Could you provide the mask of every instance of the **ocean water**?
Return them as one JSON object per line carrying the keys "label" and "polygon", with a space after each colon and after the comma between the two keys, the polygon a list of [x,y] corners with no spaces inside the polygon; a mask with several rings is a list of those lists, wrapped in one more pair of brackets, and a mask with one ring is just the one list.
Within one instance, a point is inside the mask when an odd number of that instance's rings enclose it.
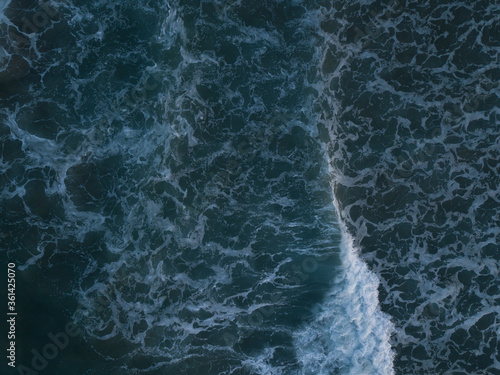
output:
{"label": "ocean water", "polygon": [[[0,236],[2,265],[16,264],[16,367],[1,363],[7,374],[168,374],[287,375],[500,374],[499,203],[500,6],[494,2],[464,2],[276,0],[74,1],[3,0],[0,4]],[[53,335],[68,332],[67,343],[55,349]],[[7,305],[7,285],[2,288],[2,312]],[[2,326],[2,341],[8,350],[6,325]],[[78,333],[69,336],[68,324],[73,324]]]}

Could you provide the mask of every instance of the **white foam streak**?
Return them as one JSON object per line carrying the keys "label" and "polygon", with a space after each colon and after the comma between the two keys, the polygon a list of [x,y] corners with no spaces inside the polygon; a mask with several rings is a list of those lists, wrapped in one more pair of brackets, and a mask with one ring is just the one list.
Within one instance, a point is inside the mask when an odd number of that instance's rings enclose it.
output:
{"label": "white foam streak", "polygon": [[341,247],[342,253],[343,271],[336,281],[334,287],[327,296],[315,315],[315,320],[296,334],[295,343],[299,359],[302,366],[301,374],[313,374],[317,375],[336,374],[348,374],[353,375],[368,374],[372,375],[377,374],[389,375],[394,374],[393,365],[394,354],[390,344],[390,336],[394,329],[389,317],[381,311],[378,305],[378,287],[379,281],[357,254],[350,236],[343,227],[343,237]]}

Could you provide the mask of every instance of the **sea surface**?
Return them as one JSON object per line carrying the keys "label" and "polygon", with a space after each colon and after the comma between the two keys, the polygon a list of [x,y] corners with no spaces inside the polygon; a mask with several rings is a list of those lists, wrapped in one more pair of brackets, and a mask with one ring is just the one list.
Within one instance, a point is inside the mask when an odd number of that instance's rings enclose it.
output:
{"label": "sea surface", "polygon": [[[154,375],[500,375],[500,89],[500,5],[498,1],[228,0],[0,0],[0,260],[7,280],[7,264],[16,264],[16,368],[2,358],[2,374],[101,375],[135,374]],[[70,323],[78,332],[56,348],[53,336],[66,332]],[[8,350],[7,323],[1,323],[2,352]],[[7,284],[2,282],[2,321],[7,303]]]}

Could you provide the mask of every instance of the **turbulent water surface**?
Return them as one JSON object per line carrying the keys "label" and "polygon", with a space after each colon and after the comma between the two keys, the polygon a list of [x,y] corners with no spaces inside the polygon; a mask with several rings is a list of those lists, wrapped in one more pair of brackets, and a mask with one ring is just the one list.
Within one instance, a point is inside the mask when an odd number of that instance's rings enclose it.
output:
{"label": "turbulent water surface", "polygon": [[[229,0],[123,0],[57,1],[5,0],[0,3],[1,264],[15,262],[17,275],[17,370],[6,366],[7,373],[98,374],[356,375],[431,374],[500,374],[499,203],[500,6],[493,1],[424,3],[415,1]],[[53,333],[62,332],[70,321],[80,330],[54,357],[43,351]],[[32,359],[37,351],[46,357],[42,370]]]}

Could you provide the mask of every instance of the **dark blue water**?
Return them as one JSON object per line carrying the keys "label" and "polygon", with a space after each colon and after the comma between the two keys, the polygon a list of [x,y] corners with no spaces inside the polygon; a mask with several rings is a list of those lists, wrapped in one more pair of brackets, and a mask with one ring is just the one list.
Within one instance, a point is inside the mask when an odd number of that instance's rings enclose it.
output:
{"label": "dark blue water", "polygon": [[[93,374],[499,374],[498,270],[499,182],[499,4],[480,1],[465,3],[279,1],[51,1],[13,0],[0,3],[0,144],[1,182],[0,231],[2,265],[16,263],[16,368],[4,365],[8,374]],[[53,352],[55,334],[69,338]],[[2,306],[7,307],[7,286],[2,289]]]}

